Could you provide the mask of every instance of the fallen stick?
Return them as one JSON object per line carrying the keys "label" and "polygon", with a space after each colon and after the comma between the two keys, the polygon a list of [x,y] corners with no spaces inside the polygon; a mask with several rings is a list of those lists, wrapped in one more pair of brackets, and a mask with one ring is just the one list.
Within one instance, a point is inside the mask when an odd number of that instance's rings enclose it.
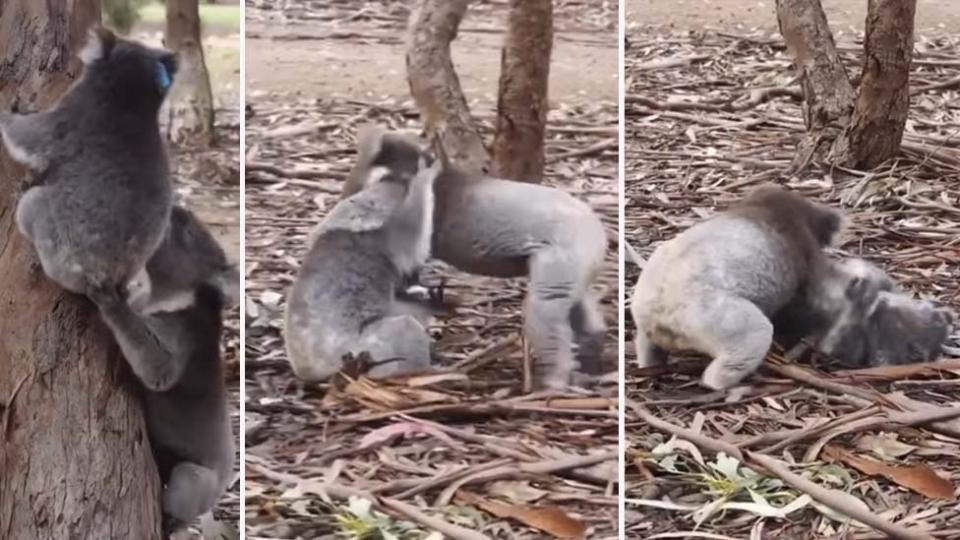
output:
{"label": "fallen stick", "polygon": [[832,492],[792,472],[781,462],[773,458],[755,452],[743,451],[731,444],[704,436],[691,430],[669,423],[655,416],[643,406],[634,405],[634,412],[642,419],[655,428],[671,434],[717,453],[722,452],[737,459],[745,465],[758,472],[767,472],[776,476],[784,482],[798,490],[808,494],[817,501],[853,519],[885,533],[896,539],[911,540],[932,540],[933,537],[924,532],[912,530],[886,520],[874,513],[852,504],[845,498],[838,497]]}
{"label": "fallen stick", "polygon": [[[359,497],[369,500],[374,507],[382,511],[390,511],[418,524],[441,533],[454,540],[491,540],[490,537],[477,532],[426,514],[417,507],[390,497],[378,497],[367,491],[339,484],[331,481],[327,481],[315,487],[311,487],[307,492],[316,495],[327,495],[340,500],[348,500],[352,497]],[[249,463],[248,466],[267,477],[274,480],[298,485],[303,479],[283,473],[278,473],[269,469],[263,464]]]}

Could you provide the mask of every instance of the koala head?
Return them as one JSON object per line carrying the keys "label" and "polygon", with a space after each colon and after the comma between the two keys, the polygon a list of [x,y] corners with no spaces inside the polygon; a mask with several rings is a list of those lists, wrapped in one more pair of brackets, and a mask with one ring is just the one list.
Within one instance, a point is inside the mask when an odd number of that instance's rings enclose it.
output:
{"label": "koala head", "polygon": [[80,51],[79,56],[84,65],[83,72],[72,92],[90,93],[115,107],[126,110],[144,110],[154,113],[158,110],[173,83],[178,67],[177,55],[172,51],[147,47],[137,42],[118,37],[109,30],[101,27],[92,29],[85,47]]}
{"label": "koala head", "polygon": [[948,309],[936,306],[930,302],[912,298],[904,294],[882,291],[879,296],[874,309],[868,319],[873,345],[869,360],[871,365],[891,365],[922,361],[934,361],[942,353],[942,348],[954,325],[954,316]]}
{"label": "koala head", "polygon": [[816,249],[832,245],[846,221],[841,213],[833,209],[804,197],[781,186],[773,184],[765,184],[751,192],[730,211],[736,214],[745,215],[759,222],[764,223],[801,245],[813,242]]}
{"label": "koala head", "polygon": [[382,180],[388,178],[408,182],[420,171],[432,165],[434,161],[421,141],[412,134],[400,132],[391,132],[379,126],[364,126],[358,130],[358,153],[357,160],[343,187],[342,197],[345,198]]}
{"label": "koala head", "polygon": [[202,286],[210,286],[220,291],[224,298],[236,304],[240,297],[240,274],[235,265],[229,262],[222,248],[205,226],[190,211],[176,205],[172,210],[168,229],[160,246],[149,260],[146,267],[146,279],[134,279],[128,286],[128,295],[131,306],[142,312],[175,311],[193,305],[195,291]]}

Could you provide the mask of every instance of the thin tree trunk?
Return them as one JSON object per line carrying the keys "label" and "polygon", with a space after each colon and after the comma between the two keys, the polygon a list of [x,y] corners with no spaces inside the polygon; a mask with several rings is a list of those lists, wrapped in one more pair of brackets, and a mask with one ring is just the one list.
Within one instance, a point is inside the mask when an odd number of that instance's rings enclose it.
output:
{"label": "thin tree trunk", "polygon": [[859,93],[852,121],[837,139],[828,158],[832,163],[858,168],[873,168],[898,154],[910,106],[909,77],[913,45],[913,35],[916,0],[869,0],[865,27],[864,59]]}
{"label": "thin tree trunk", "polygon": [[553,33],[552,0],[510,0],[510,7],[506,40],[502,51],[495,141],[493,145],[494,173],[499,177],[538,183],[543,177],[545,127],[548,108],[548,82]]}
{"label": "thin tree trunk", "polygon": [[419,0],[416,7],[411,14],[406,57],[406,64],[411,94],[419,110],[429,136],[442,145],[442,150],[450,161],[464,169],[477,172],[486,170],[489,159],[486,149],[473,121],[451,59],[450,46],[456,37],[459,26],[469,4],[469,0]]}
{"label": "thin tree trunk", "polygon": [[[0,537],[14,539],[160,539],[160,486],[132,377],[91,304],[81,297],[66,293],[43,276],[30,245],[13,224],[14,207],[27,175],[0,150],[0,375]],[[6,51],[7,62],[0,65],[0,107],[7,111],[15,103],[20,110],[40,110],[52,104],[81,68],[73,53],[84,43],[87,28],[99,20],[99,1],[41,2],[34,0],[4,0],[0,14],[0,50]]]}
{"label": "thin tree trunk", "polygon": [[203,52],[198,0],[166,0],[166,25],[165,46],[179,53],[179,67],[174,86],[168,99],[169,123],[169,139],[182,144],[208,146],[213,142],[214,132],[214,108],[211,86]]}
{"label": "thin tree trunk", "polygon": [[804,166],[812,159],[824,155],[849,120],[854,106],[855,94],[837,52],[820,0],[777,0],[776,4],[779,27],[788,49],[793,56],[803,92],[803,115],[808,134],[797,154],[794,163],[795,169]]}

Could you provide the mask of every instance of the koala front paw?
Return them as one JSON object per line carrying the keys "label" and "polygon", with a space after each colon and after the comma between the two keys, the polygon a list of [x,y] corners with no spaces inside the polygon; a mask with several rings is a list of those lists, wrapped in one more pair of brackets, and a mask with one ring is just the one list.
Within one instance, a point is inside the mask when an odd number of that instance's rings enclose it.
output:
{"label": "koala front paw", "polygon": [[115,305],[124,301],[120,290],[112,284],[100,283],[98,284],[88,284],[86,292],[86,296],[99,306],[104,307]]}

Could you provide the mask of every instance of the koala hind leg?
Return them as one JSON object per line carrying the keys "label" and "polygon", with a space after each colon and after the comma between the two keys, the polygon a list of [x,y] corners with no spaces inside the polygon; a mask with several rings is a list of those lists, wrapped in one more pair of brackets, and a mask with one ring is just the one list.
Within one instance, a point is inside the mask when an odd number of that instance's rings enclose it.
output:
{"label": "koala hind leg", "polygon": [[686,319],[694,322],[688,330],[688,335],[696,336],[696,341],[704,345],[705,352],[714,358],[704,372],[702,378],[704,386],[716,390],[725,389],[735,385],[755,371],[762,363],[772,343],[773,335],[773,325],[767,316],[752,302],[738,297],[723,297],[708,299],[690,307],[688,313],[693,316]]}
{"label": "koala hind leg", "polygon": [[18,202],[15,217],[18,229],[31,241],[37,254],[44,272],[50,278],[66,290],[82,295],[88,290],[88,280],[83,268],[57,247],[58,239],[54,237],[55,232],[48,230],[51,220],[48,214],[49,204],[47,200],[50,187],[45,186],[35,186],[26,191]]}
{"label": "koala hind leg", "polygon": [[549,250],[540,252],[529,259],[530,272],[529,289],[525,303],[524,332],[536,356],[534,368],[534,386],[539,389],[561,389],[571,384],[571,377],[576,367],[576,362],[573,351],[574,338],[570,318],[575,302],[575,289],[580,286],[581,279],[577,274],[577,262],[563,251]]}
{"label": "koala hind leg", "polygon": [[607,329],[597,298],[593,294],[588,292],[581,300],[574,305],[570,313],[570,323],[573,330],[574,340],[577,345],[577,358],[581,371],[587,374],[596,375],[603,373],[602,357]]}
{"label": "koala hind leg", "polygon": [[185,461],[177,464],[171,471],[168,483],[163,492],[162,503],[164,513],[180,524],[187,524],[213,507],[221,494],[221,483],[216,471],[192,462]]}
{"label": "koala hind leg", "polygon": [[666,351],[652,343],[646,334],[638,328],[634,340],[637,363],[640,368],[660,366],[666,364],[668,360],[668,356]]}
{"label": "koala hind leg", "polygon": [[424,327],[415,317],[407,315],[385,317],[371,324],[365,329],[356,352],[367,351],[375,361],[390,360],[372,368],[369,374],[373,377],[383,378],[399,376],[426,371],[430,366],[430,337]]}

